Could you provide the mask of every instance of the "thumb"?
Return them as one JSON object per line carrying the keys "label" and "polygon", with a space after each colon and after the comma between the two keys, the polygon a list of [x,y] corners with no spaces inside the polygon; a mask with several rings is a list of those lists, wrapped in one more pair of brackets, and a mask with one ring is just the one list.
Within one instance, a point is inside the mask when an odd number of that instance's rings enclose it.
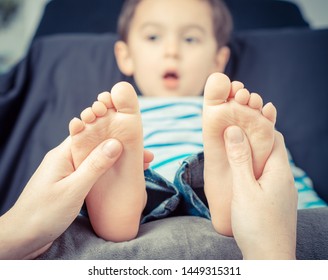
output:
{"label": "thumb", "polygon": [[225,130],[224,137],[226,149],[227,156],[230,166],[232,174],[233,182],[233,187],[238,188],[240,187],[244,189],[246,184],[247,186],[254,183],[255,179],[253,171],[252,160],[252,155],[251,148],[248,141],[247,137],[241,128],[237,126],[230,126]]}
{"label": "thumb", "polygon": [[94,149],[88,156],[80,165],[75,172],[71,174],[70,179],[72,185],[78,186],[77,191],[86,195],[101,176],[115,164],[121,154],[123,150],[123,146],[118,140],[114,139],[110,139],[103,142]]}

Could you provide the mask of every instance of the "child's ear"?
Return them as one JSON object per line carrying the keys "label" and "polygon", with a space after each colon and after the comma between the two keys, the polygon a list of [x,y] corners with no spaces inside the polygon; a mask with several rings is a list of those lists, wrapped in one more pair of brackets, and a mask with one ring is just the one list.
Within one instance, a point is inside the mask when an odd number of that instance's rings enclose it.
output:
{"label": "child's ear", "polygon": [[225,46],[223,46],[217,51],[216,58],[216,71],[220,72],[224,72],[226,66],[229,60],[230,56],[230,51],[229,47]]}
{"label": "child's ear", "polygon": [[131,57],[130,59],[130,55],[128,47],[126,43],[122,41],[117,41],[115,44],[114,51],[117,63],[120,70],[124,75],[128,76],[132,76],[133,72],[133,63]]}

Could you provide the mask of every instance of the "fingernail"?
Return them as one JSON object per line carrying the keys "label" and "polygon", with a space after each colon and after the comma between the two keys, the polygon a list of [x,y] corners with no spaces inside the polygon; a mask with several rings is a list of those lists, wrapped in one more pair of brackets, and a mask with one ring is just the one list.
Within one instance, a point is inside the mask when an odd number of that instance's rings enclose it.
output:
{"label": "fingernail", "polygon": [[244,140],[244,136],[243,132],[240,127],[235,126],[231,126],[226,129],[226,137],[229,142],[234,144],[238,144],[243,142]]}
{"label": "fingernail", "polygon": [[122,145],[117,140],[111,139],[110,139],[103,145],[102,149],[109,158],[116,158],[120,153],[122,149]]}

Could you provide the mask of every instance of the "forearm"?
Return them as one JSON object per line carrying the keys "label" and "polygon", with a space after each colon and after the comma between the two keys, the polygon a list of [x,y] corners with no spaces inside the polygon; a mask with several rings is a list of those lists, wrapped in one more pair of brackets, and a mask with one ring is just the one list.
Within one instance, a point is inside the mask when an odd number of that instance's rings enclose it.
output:
{"label": "forearm", "polygon": [[[24,226],[19,219],[19,217],[15,214],[13,210],[10,210],[6,213],[0,217],[0,259],[24,259],[33,254],[35,250],[34,246],[36,245],[36,239],[31,231]],[[28,222],[25,220],[24,224]]]}
{"label": "forearm", "polygon": [[296,242],[292,236],[284,235],[279,238],[271,236],[268,238],[256,238],[257,242],[248,243],[244,243],[242,249],[243,258],[246,260],[295,260],[296,258]]}
{"label": "forearm", "polygon": [[260,250],[256,251],[254,250],[253,252],[249,252],[244,254],[243,257],[244,260],[296,260],[295,253],[287,251],[275,251],[277,250],[266,251]]}

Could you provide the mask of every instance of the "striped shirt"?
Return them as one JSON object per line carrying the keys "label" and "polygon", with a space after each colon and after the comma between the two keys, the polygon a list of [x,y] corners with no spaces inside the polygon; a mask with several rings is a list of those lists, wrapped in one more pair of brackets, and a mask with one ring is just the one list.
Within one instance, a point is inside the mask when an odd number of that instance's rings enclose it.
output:
{"label": "striped shirt", "polygon": [[203,96],[196,96],[198,97],[168,98],[140,97],[140,107],[142,116],[144,132],[144,142],[145,148],[153,152],[155,157],[151,165],[151,168],[170,181],[173,181],[177,170],[183,160],[187,157],[203,150],[202,131],[202,116]]}

